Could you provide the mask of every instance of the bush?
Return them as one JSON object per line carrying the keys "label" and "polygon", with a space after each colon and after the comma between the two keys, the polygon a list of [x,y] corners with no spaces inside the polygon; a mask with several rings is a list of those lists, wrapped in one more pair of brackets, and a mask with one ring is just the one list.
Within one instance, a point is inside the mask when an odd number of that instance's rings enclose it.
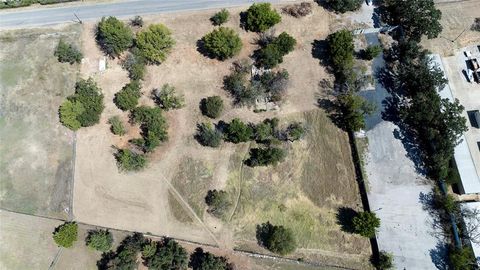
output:
{"label": "bush", "polygon": [[245,142],[249,141],[252,138],[253,134],[253,130],[251,126],[242,122],[240,119],[236,118],[229,123],[225,133],[226,133],[226,139],[230,142],[236,143]]}
{"label": "bush", "polygon": [[183,95],[176,95],[175,92],[175,87],[172,86],[168,84],[164,84],[161,89],[155,89],[153,90],[153,94],[154,98],[161,108],[165,109],[163,110],[177,109],[181,108],[185,106],[185,100]]}
{"label": "bush", "polygon": [[120,116],[112,116],[108,121],[108,122],[111,126],[111,132],[116,135],[123,136],[126,132],[125,128],[119,117]]}
{"label": "bush", "polygon": [[363,0],[326,0],[327,4],[330,8],[336,12],[340,13],[344,13],[348,11],[354,11],[359,10],[363,2]]}
{"label": "bush", "polygon": [[364,58],[367,60],[371,60],[379,55],[382,51],[382,47],[379,45],[371,45],[373,46],[368,46],[365,50],[363,54]]}
{"label": "bush", "polygon": [[285,32],[283,32],[277,37],[273,39],[273,41],[255,52],[256,64],[259,66],[267,68],[272,68],[283,62],[283,56],[294,50],[293,49],[296,44],[296,40]]}
{"label": "bush", "polygon": [[55,231],[53,234],[53,238],[56,244],[63,247],[68,248],[73,246],[73,244],[77,239],[78,229],[78,225],[74,222],[66,222],[55,229]]}
{"label": "bush", "polygon": [[283,13],[288,14],[292,16],[297,18],[306,16],[312,13],[312,7],[311,3],[307,2],[303,2],[299,4],[288,5],[282,8]]}
{"label": "bush", "polygon": [[65,100],[62,104],[59,109],[59,113],[60,121],[64,126],[74,131],[78,130],[81,126],[81,122],[77,120],[78,116],[84,113],[85,109],[82,104],[78,101],[75,101]]}
{"label": "bush", "polygon": [[292,230],[288,229],[283,226],[272,225],[269,221],[261,225],[257,225],[257,231],[256,233],[257,237],[257,241],[263,246],[272,252],[277,253],[281,255],[285,255],[292,252],[296,249],[296,241],[294,236]]}
{"label": "bush", "polygon": [[132,19],[131,18],[130,23],[132,26],[139,27],[143,27],[144,24],[143,19],[141,16],[138,15],[136,16]]}
{"label": "bush", "polygon": [[220,146],[223,137],[222,133],[214,128],[211,123],[202,123],[197,126],[197,133],[195,136],[198,142],[203,146],[216,147]]}
{"label": "bush", "polygon": [[118,56],[125,50],[133,45],[133,33],[125,24],[114,17],[109,17],[107,18],[103,17],[101,21],[98,23],[96,37],[98,43],[105,53],[112,57]]}
{"label": "bush", "polygon": [[393,256],[390,254],[384,251],[380,251],[378,257],[378,258],[372,260],[372,264],[376,267],[376,269],[382,270],[386,270],[393,269]]}
{"label": "bush", "polygon": [[201,102],[200,107],[203,114],[211,118],[219,118],[223,110],[223,101],[220,96],[212,96],[202,99]]}
{"label": "bush", "polygon": [[142,132],[143,139],[141,147],[142,147],[144,152],[150,152],[162,142],[168,140],[167,128],[168,130],[168,125],[165,119],[162,114],[162,110],[157,107],[152,108],[145,106],[141,106],[132,110],[131,117],[135,123],[140,123]]}
{"label": "bush", "polygon": [[122,67],[128,72],[129,76],[130,79],[134,81],[143,80],[145,73],[146,67],[145,69],[146,63],[146,62],[144,58],[140,54],[138,50],[139,49],[133,49],[132,52],[127,55],[125,59],[122,63]]}
{"label": "bush", "polygon": [[260,143],[265,143],[272,139],[277,128],[279,122],[277,118],[272,118],[274,119],[266,119],[261,123],[257,124],[255,127],[255,131],[254,136],[256,141]]}
{"label": "bush", "polygon": [[142,169],[147,166],[147,161],[144,155],[140,154],[138,154],[128,149],[119,149],[117,153],[115,155],[117,161],[117,165],[120,170],[123,171],[138,171]]}
{"label": "bush", "polygon": [[351,69],[353,65],[353,57],[354,51],[353,36],[351,32],[347,30],[341,30],[336,32],[329,35],[327,39],[329,47],[329,51],[334,70],[337,74],[340,73],[345,73],[345,71]]}
{"label": "bush", "polygon": [[266,72],[259,76],[255,76],[253,80],[260,83],[261,87],[268,96],[271,101],[280,101],[283,97],[286,91],[288,85],[289,79],[289,74],[287,70],[283,69],[276,72],[270,71],[271,72]]}
{"label": "bush", "polygon": [[227,212],[231,205],[230,199],[228,193],[222,190],[209,190],[206,197],[205,196],[205,201],[208,206],[208,212],[213,215],[220,218],[221,217]]}
{"label": "bush", "polygon": [[305,130],[302,124],[298,122],[296,122],[291,124],[290,124],[288,128],[287,129],[287,139],[291,141],[295,141],[301,139],[303,136],[305,132]]}
{"label": "bush", "polygon": [[245,29],[249,31],[258,32],[263,32],[281,21],[281,16],[273,9],[271,9],[271,3],[255,3],[250,6],[246,12]]}
{"label": "bush", "polygon": [[141,96],[141,86],[139,82],[140,81],[131,81],[123,87],[120,91],[115,94],[114,98],[114,102],[118,108],[124,111],[126,111],[130,110],[134,108],[138,105],[138,101]]}
{"label": "bush", "polygon": [[365,237],[371,238],[375,236],[376,231],[380,226],[380,220],[376,215],[375,213],[371,212],[362,212],[357,215],[358,216],[353,217],[352,221],[354,232]]}
{"label": "bush", "polygon": [[111,233],[107,230],[96,230],[92,231],[89,231],[88,235],[85,241],[86,241],[86,245],[91,248],[102,252],[106,252],[111,249],[113,241],[113,237]]}
{"label": "bush", "polygon": [[474,31],[480,31],[480,16],[479,18],[475,18],[474,22],[471,27],[471,30]]}
{"label": "bush", "polygon": [[250,167],[276,165],[284,159],[286,155],[285,151],[282,149],[274,147],[270,147],[266,148],[254,148],[250,149],[250,155],[249,159],[244,162]]}
{"label": "bush", "polygon": [[83,56],[81,52],[76,48],[73,45],[65,43],[63,40],[60,40],[58,45],[54,53],[54,56],[56,56],[59,62],[65,63],[67,62],[71,64],[78,63],[80,63]]}
{"label": "bush", "polygon": [[147,29],[137,34],[136,45],[144,58],[150,63],[159,64],[166,60],[166,58],[175,44],[175,42],[171,36],[171,32],[167,27],[162,24],[153,24],[155,25],[150,25]]}
{"label": "bush", "polygon": [[233,29],[224,27],[220,27],[216,29],[206,35],[201,39],[203,48],[208,56],[222,60],[230,58],[238,54],[242,47],[242,42],[239,36]]}
{"label": "bush", "polygon": [[142,247],[142,257],[145,259],[152,257],[156,253],[157,249],[157,246],[158,242],[152,241],[151,241],[147,243]]}
{"label": "bush", "polygon": [[204,252],[202,248],[196,248],[194,253],[190,257],[190,261],[189,266],[194,270],[228,270],[233,269],[233,265],[229,263],[225,257],[220,256],[216,256],[208,252]]}
{"label": "bush", "polygon": [[145,259],[145,265],[151,270],[182,270],[187,269],[188,263],[188,252],[173,239],[165,239],[163,244],[157,247],[156,253],[152,256]]}
{"label": "bush", "polygon": [[228,21],[230,14],[227,9],[222,9],[222,10],[218,12],[213,16],[210,19],[210,21],[214,24],[212,25],[218,26],[223,24]]}

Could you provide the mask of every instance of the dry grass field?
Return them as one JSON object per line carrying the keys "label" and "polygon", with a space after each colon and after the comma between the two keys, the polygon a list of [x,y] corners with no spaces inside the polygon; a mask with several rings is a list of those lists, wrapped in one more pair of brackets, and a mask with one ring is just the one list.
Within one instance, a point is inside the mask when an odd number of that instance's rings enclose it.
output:
{"label": "dry grass field", "polygon": [[1,208],[29,214],[34,214],[66,218],[67,214],[64,210],[70,207],[73,170],[73,148],[74,134],[58,122],[58,107],[63,99],[73,92],[73,88],[78,72],[78,65],[60,64],[53,55],[54,50],[61,38],[73,42],[79,46],[81,29],[78,25],[53,29],[6,31],[0,34],[0,199]]}
{"label": "dry grass field", "polygon": [[[277,112],[254,113],[251,108],[231,106],[231,97],[222,89],[222,78],[228,74],[233,61],[248,58],[256,47],[254,41],[257,34],[243,31],[239,26],[239,12],[245,9],[230,9],[232,16],[226,25],[240,33],[244,46],[238,57],[222,62],[207,58],[197,51],[196,42],[213,28],[208,19],[215,11],[161,15],[145,17],[146,23],[163,23],[172,30],[176,45],[167,60],[159,66],[149,66],[143,85],[142,104],[154,105],[149,96],[151,90],[167,83],[175,86],[177,91],[185,95],[186,108],[166,112],[169,124],[169,140],[150,155],[149,167],[140,173],[120,173],[115,165],[113,146],[124,146],[130,138],[138,136],[138,127],[130,126],[128,135],[121,138],[110,133],[107,118],[119,114],[126,124],[128,114],[120,111],[112,102],[113,96],[128,80],[126,72],[121,69],[118,60],[108,60],[108,69],[101,73],[97,72],[98,60],[103,57],[93,38],[94,24],[86,24],[82,36],[85,58],[82,68],[82,77],[92,76],[104,91],[106,108],[99,125],[77,131],[74,203],[74,217],[81,222],[120,229],[141,231],[199,242],[218,245],[227,251],[236,248],[267,252],[256,245],[254,226],[268,220],[294,229],[300,247],[293,257],[357,268],[367,268],[370,248],[367,240],[341,231],[336,219],[338,207],[345,206],[360,210],[360,198],[354,175],[347,135],[339,130],[317,106],[316,101],[321,92],[317,82],[330,76],[312,55],[312,43],[329,35],[331,15],[322,8],[315,5],[313,14],[299,20],[283,14],[281,23],[275,26],[276,33],[287,32],[297,39],[295,51],[286,56],[280,67],[287,69],[290,74],[290,83],[285,101]],[[201,147],[193,138],[197,122],[207,121],[198,108],[201,98],[212,95],[221,95],[227,104],[221,120],[228,121],[236,117],[255,123],[269,117],[278,117],[284,125],[293,120],[303,121],[308,127],[308,133],[303,141],[288,145],[288,159],[274,168],[251,168],[241,165],[252,143],[236,144],[225,143],[217,149]],[[208,189],[227,189],[236,205],[229,217],[219,220],[207,213],[204,198]]]}

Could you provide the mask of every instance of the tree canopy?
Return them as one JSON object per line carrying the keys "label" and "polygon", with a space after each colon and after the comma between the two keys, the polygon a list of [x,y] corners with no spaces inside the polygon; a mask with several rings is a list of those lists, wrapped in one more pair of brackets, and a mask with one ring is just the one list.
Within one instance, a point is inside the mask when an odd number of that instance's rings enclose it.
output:
{"label": "tree canopy", "polygon": [[221,143],[223,138],[223,134],[218,130],[210,123],[202,123],[197,126],[197,133],[195,137],[200,144],[204,146],[215,147],[219,147]]}
{"label": "tree canopy", "polygon": [[236,143],[245,142],[249,141],[252,138],[253,134],[253,130],[251,126],[247,124],[246,124],[239,119],[235,118],[229,123],[225,133],[226,135],[226,139],[230,142]]}
{"label": "tree canopy", "polygon": [[292,230],[283,226],[279,225],[272,225],[269,221],[261,225],[257,225],[257,231],[256,233],[258,242],[262,245],[269,250],[273,252],[281,255],[285,255],[292,252],[296,249],[297,244],[294,236]]}
{"label": "tree canopy", "polygon": [[54,53],[54,56],[56,56],[59,62],[66,63],[74,64],[75,63],[80,63],[83,56],[82,54],[77,48],[70,44],[68,44],[62,40],[60,40],[58,45]]}
{"label": "tree canopy", "polygon": [[210,190],[207,192],[207,196],[205,197],[205,201],[208,206],[208,210],[207,211],[211,214],[217,217],[222,217],[230,207],[231,205],[230,199],[228,193],[222,190],[218,190],[214,189],[215,190]]}
{"label": "tree canopy", "polygon": [[244,163],[251,167],[262,166],[276,165],[285,159],[286,153],[283,149],[275,147],[271,147],[264,148],[254,148],[250,149],[250,157]]}
{"label": "tree canopy", "polygon": [[213,25],[218,26],[223,24],[229,20],[230,14],[228,10],[224,9],[222,9],[222,10],[214,14],[210,19]]}
{"label": "tree canopy", "polygon": [[93,231],[89,231],[88,235],[85,241],[87,246],[98,251],[105,252],[106,252],[111,249],[113,241],[113,237],[111,233],[107,230],[91,230]]}
{"label": "tree canopy", "polygon": [[211,118],[218,118],[221,114],[223,110],[223,101],[221,97],[219,96],[211,96],[201,100],[200,106],[202,113],[203,114]]}
{"label": "tree canopy", "polygon": [[132,110],[134,108],[138,105],[138,101],[141,96],[141,86],[139,82],[140,81],[132,81],[128,83],[127,83],[120,91],[115,94],[114,98],[114,102],[118,108],[124,111]]}
{"label": "tree canopy", "polygon": [[291,36],[285,32],[283,32],[277,37],[273,38],[270,42],[260,49],[255,52],[256,64],[259,66],[264,67],[270,69],[274,67],[283,62],[283,57],[292,51],[293,51],[296,44],[296,40]]}
{"label": "tree canopy", "polygon": [[249,31],[256,32],[263,32],[270,28],[281,21],[281,16],[275,10],[271,8],[271,3],[255,3],[250,6],[246,12],[245,29]]}
{"label": "tree canopy", "polygon": [[353,56],[354,51],[353,36],[351,32],[347,30],[341,30],[336,32],[329,35],[327,39],[329,47],[330,56],[335,73],[340,74],[345,73],[345,70],[351,69],[353,65]]}
{"label": "tree canopy", "polygon": [[364,98],[352,92],[341,94],[337,97],[337,104],[340,110],[342,122],[343,127],[347,130],[358,131],[365,128],[365,116],[371,114],[373,111],[373,105]]}
{"label": "tree canopy", "polygon": [[138,171],[142,169],[147,165],[147,161],[144,155],[136,153],[128,149],[119,149],[115,155],[116,159],[117,159],[117,163],[119,170],[124,171]]}
{"label": "tree canopy", "polygon": [[159,64],[165,61],[171,50],[175,44],[175,42],[171,35],[171,31],[163,24],[153,24],[146,29],[142,31],[137,34],[136,45],[143,56],[149,63],[155,64]]}
{"label": "tree canopy", "polygon": [[207,34],[202,38],[203,48],[208,56],[222,60],[230,58],[238,54],[242,47],[242,42],[239,36],[233,29],[225,27],[220,27]]}
{"label": "tree canopy", "polygon": [[124,51],[133,45],[133,34],[131,30],[121,21],[114,17],[109,17],[107,18],[103,17],[97,26],[96,38],[98,43],[105,53],[112,57],[117,57]]}
{"label": "tree canopy", "polygon": [[168,84],[164,84],[161,88],[162,89],[154,89],[152,92],[154,98],[158,105],[163,109],[167,111],[171,109],[179,109],[185,106],[185,99],[183,95],[176,94],[176,91],[174,86]]}
{"label": "tree canopy", "polygon": [[148,269],[155,270],[186,270],[188,266],[188,252],[173,239],[165,239],[161,245],[157,245],[156,251],[154,255],[146,258],[145,263]]}
{"label": "tree canopy", "polygon": [[363,0],[326,0],[326,2],[329,8],[330,8],[336,12],[340,13],[344,13],[348,11],[354,11],[359,10],[363,2]]}
{"label": "tree canopy", "polygon": [[63,247],[68,248],[72,247],[74,243],[77,239],[78,229],[78,225],[74,222],[66,222],[56,228],[54,233],[53,234],[53,238],[56,244]]}
{"label": "tree canopy", "polygon": [[371,238],[375,236],[376,231],[380,226],[380,220],[376,215],[375,213],[371,212],[362,212],[357,215],[358,216],[353,217],[352,221],[354,232],[361,235],[365,237]]}
{"label": "tree canopy", "polygon": [[232,269],[232,266],[225,257],[220,256],[216,256],[208,252],[204,252],[202,248],[197,248],[194,253],[190,256],[190,261],[189,266],[194,270],[228,270]]}

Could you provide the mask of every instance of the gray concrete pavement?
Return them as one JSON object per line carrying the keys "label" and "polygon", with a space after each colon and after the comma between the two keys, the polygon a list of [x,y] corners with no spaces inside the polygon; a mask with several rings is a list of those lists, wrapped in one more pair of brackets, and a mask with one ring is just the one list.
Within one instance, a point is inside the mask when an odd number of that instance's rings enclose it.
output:
{"label": "gray concrete pavement", "polygon": [[[444,263],[445,253],[445,246],[440,236],[441,231],[435,229],[434,222],[428,211],[424,209],[426,199],[432,188],[432,184],[416,171],[414,163],[408,156],[407,151],[398,136],[398,128],[394,123],[383,120],[382,115],[385,99],[390,96],[380,83],[376,83],[375,88],[362,91],[360,94],[377,105],[377,109],[372,116],[366,118],[366,135],[368,139],[368,149],[365,167],[369,189],[368,194],[370,206],[382,221],[377,236],[379,249],[392,253],[394,257],[395,269],[438,269]],[[383,55],[379,55],[374,61],[372,69],[375,70],[384,66]],[[369,34],[366,41],[371,45],[378,44],[377,34]]]}
{"label": "gray concrete pavement", "polygon": [[[129,17],[135,15],[143,15],[159,13],[164,13],[193,10],[197,10],[245,5],[261,1],[249,0],[136,0],[132,1],[126,1],[106,3],[89,3],[82,5],[70,5],[59,7],[41,7],[33,9],[21,10],[6,10],[0,12],[0,29],[6,29],[52,25],[61,23],[76,22],[75,13],[82,21],[88,21],[97,20],[104,16],[116,16],[122,18]],[[261,2],[273,2],[271,3],[281,2],[281,0],[265,0]]]}

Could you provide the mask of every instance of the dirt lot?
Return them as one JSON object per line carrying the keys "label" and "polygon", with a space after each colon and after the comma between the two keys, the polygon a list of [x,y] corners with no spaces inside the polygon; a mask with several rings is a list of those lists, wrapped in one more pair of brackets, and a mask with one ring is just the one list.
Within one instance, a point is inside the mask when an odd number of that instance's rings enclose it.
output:
{"label": "dirt lot", "polygon": [[[318,81],[329,76],[312,55],[312,42],[327,37],[331,15],[314,4],[314,14],[303,19],[295,19],[284,15],[282,23],[275,27],[277,34],[286,31],[298,40],[295,51],[286,56],[281,67],[289,70],[291,82],[285,102],[278,111],[258,114],[247,108],[235,108],[228,102],[221,120],[228,121],[235,117],[256,123],[267,117],[278,116],[283,122],[300,119],[311,127],[306,139],[289,147],[289,156],[286,162],[276,168],[261,169],[242,168],[241,161],[248,151],[249,144],[236,145],[225,143],[218,149],[203,148],[193,139],[196,123],[208,120],[201,115],[198,106],[201,98],[212,95],[221,95],[226,102],[231,100],[222,88],[222,81],[234,60],[248,57],[256,47],[253,41],[257,34],[244,32],[239,26],[239,12],[244,9],[231,9],[232,19],[226,24],[240,33],[244,46],[238,58],[222,62],[206,58],[196,50],[196,42],[206,33],[213,29],[208,19],[214,11],[161,15],[145,18],[146,23],[161,22],[170,28],[177,43],[168,59],[159,66],[150,66],[144,82],[141,103],[152,104],[148,97],[151,90],[167,83],[174,85],[186,97],[186,108],[166,112],[169,123],[169,140],[151,155],[149,168],[139,173],[118,173],[111,145],[122,146],[129,139],[112,136],[106,123],[111,115],[119,115],[126,121],[128,115],[116,108],[112,101],[114,95],[129,79],[116,60],[108,60],[108,69],[102,73],[97,73],[98,61],[102,56],[93,39],[94,24],[86,24],[83,33],[85,61],[82,67],[83,77],[93,76],[104,91],[106,107],[99,125],[78,131],[75,178],[74,213],[76,219],[83,222],[122,229],[134,230],[219,245],[227,250],[236,247],[259,250],[255,242],[254,225],[268,220],[291,227],[297,235],[301,247],[294,257],[303,257],[317,261],[332,261],[336,264],[362,268],[371,251],[367,240],[341,232],[335,217],[338,207],[347,206],[358,209],[360,202],[346,135],[335,127],[316,105],[316,99],[320,93]],[[204,198],[207,189],[226,189],[240,202],[232,218],[224,222],[214,218],[205,212]],[[138,136],[136,128],[130,127],[130,135]]]}
{"label": "dirt lot", "polygon": [[435,53],[439,53],[443,56],[452,56],[455,50],[469,45],[480,44],[480,32],[471,31],[470,28],[474,21],[474,18],[479,17],[480,2],[476,0],[466,0],[464,1],[450,1],[446,2],[442,1],[438,1],[436,7],[441,10],[442,14],[441,23],[443,27],[443,30],[438,38],[429,40],[425,38],[422,42],[424,47]]}
{"label": "dirt lot", "polygon": [[0,33],[0,194],[0,207],[25,213],[61,217],[67,217],[65,209],[70,207],[73,170],[73,134],[58,122],[58,106],[65,97],[73,92],[73,87],[78,71],[78,65],[60,64],[52,54],[60,38],[79,44],[81,28],[76,25],[65,28],[16,31],[8,31]]}

